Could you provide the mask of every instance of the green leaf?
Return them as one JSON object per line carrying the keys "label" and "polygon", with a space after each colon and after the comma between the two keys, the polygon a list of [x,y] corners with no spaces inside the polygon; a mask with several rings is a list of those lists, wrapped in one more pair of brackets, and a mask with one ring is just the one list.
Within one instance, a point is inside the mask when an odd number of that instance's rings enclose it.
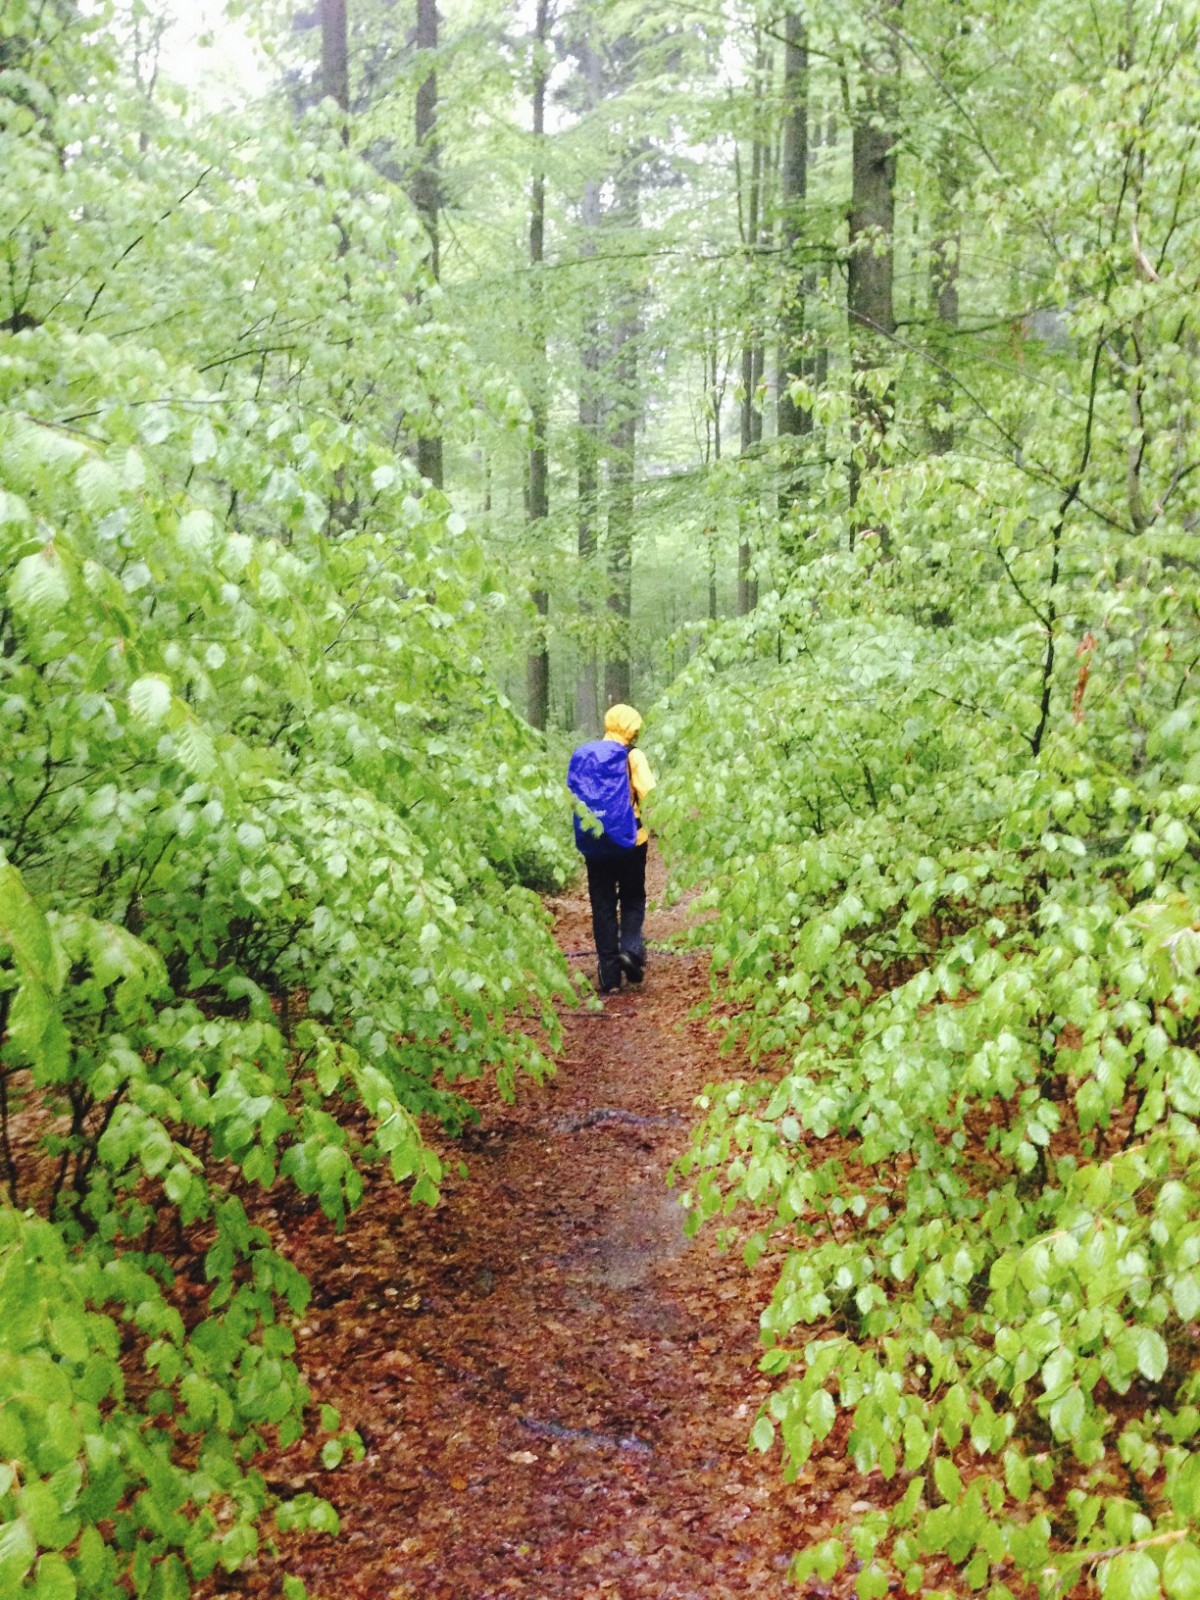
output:
{"label": "green leaf", "polygon": [[15,1594],[21,1582],[33,1567],[37,1551],[37,1545],[32,1531],[25,1520],[19,1518],[15,1521],[0,1525],[0,1593]]}
{"label": "green leaf", "polygon": [[1135,1332],[1138,1368],[1146,1379],[1152,1382],[1158,1382],[1164,1375],[1168,1360],[1168,1352],[1166,1344],[1161,1335],[1151,1328],[1141,1326]]}
{"label": "green leaf", "polygon": [[1191,1453],[1176,1472],[1168,1492],[1176,1516],[1185,1521],[1192,1522],[1200,1520],[1200,1453]]}
{"label": "green leaf", "polygon": [[211,422],[206,418],[202,418],[194,427],[191,440],[191,459],[193,464],[200,465],[213,459],[217,452],[217,438]]}
{"label": "green leaf", "polygon": [[[62,1485],[55,1480],[36,1480],[26,1484],[19,1495],[19,1505],[22,1516],[40,1547],[44,1549],[59,1550],[71,1543],[79,1533],[79,1520],[67,1514],[68,1507],[74,1504],[75,1494],[64,1494]],[[75,1489],[77,1494],[79,1469],[75,1467]]]}
{"label": "green leaf", "polygon": [[98,1589],[112,1560],[111,1554],[107,1549],[101,1536],[95,1527],[85,1527],[81,1536],[76,1560],[80,1576],[86,1589]]}
{"label": "green leaf", "polygon": [[1200,1313],[1200,1270],[1193,1269],[1177,1276],[1171,1286],[1172,1299],[1178,1316],[1185,1322],[1195,1320]]}
{"label": "green leaf", "polygon": [[128,703],[136,719],[151,726],[164,722],[167,718],[172,706],[172,690],[168,680],[157,674],[149,674],[132,683],[128,692]]}
{"label": "green leaf", "polygon": [[72,585],[61,555],[54,541],[48,541],[37,553],[25,557],[17,562],[8,584],[8,601],[15,615],[32,625],[49,623],[65,610],[72,599]]}
{"label": "green leaf", "polygon": [[962,1494],[962,1484],[960,1475],[954,1463],[947,1456],[938,1456],[934,1463],[934,1478],[938,1493],[947,1504],[956,1506]]}
{"label": "green leaf", "polygon": [[1200,1548],[1189,1539],[1184,1539],[1168,1547],[1163,1564],[1162,1576],[1166,1593],[1173,1600],[1191,1600],[1200,1595]]}
{"label": "green leaf", "polygon": [[76,1579],[65,1559],[58,1554],[47,1554],[38,1561],[34,1590],[35,1600],[75,1600],[77,1593]]}
{"label": "green leaf", "polygon": [[832,1396],[825,1389],[818,1389],[811,1395],[806,1411],[806,1419],[818,1441],[825,1439],[832,1430],[836,1416],[836,1407]]}
{"label": "green leaf", "polygon": [[924,1466],[929,1454],[931,1443],[929,1432],[920,1418],[911,1414],[905,1419],[904,1430],[904,1471],[909,1472],[917,1472]]}
{"label": "green leaf", "polygon": [[1077,1436],[1083,1423],[1086,1412],[1086,1402],[1081,1388],[1075,1383],[1057,1400],[1051,1405],[1049,1414],[1052,1427],[1056,1437],[1062,1440],[1072,1440]]}
{"label": "green leaf", "polygon": [[1160,1576],[1158,1566],[1150,1555],[1143,1551],[1130,1551],[1116,1558],[1102,1567],[1102,1583],[1105,1600],[1154,1600],[1161,1595]]}
{"label": "green leaf", "polygon": [[1028,1498],[1032,1488],[1032,1476],[1029,1462],[1023,1453],[1011,1447],[1004,1454],[1004,1463],[1005,1479],[1009,1491],[1018,1501],[1023,1502]]}
{"label": "green leaf", "polygon": [[83,506],[91,516],[100,516],[110,511],[120,503],[124,491],[120,473],[106,461],[93,457],[83,462],[76,473],[76,483]]}
{"label": "green leaf", "polygon": [[859,1600],[881,1600],[889,1593],[890,1581],[888,1570],[878,1562],[872,1562],[862,1570],[857,1580],[856,1589]]}
{"label": "green leaf", "polygon": [[756,1450],[765,1452],[771,1448],[774,1440],[774,1428],[770,1419],[764,1415],[760,1415],[756,1421],[751,1432],[751,1443]]}

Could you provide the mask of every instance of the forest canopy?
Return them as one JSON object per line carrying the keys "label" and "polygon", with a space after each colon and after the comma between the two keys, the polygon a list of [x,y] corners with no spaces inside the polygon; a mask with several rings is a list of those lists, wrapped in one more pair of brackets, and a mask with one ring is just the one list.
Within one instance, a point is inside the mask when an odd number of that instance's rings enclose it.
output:
{"label": "forest canopy", "polygon": [[855,1462],[896,1489],[839,1536],[798,1554],[795,1576],[926,1595],[925,1563],[950,1564],[970,1591],[1137,1600],[1200,1595],[1200,1221],[1198,556],[1198,5],[957,0],[639,5],[630,0],[332,0],[227,8],[254,35],[263,92],[230,105],[177,82],[172,10],[149,0],[5,0],[0,11],[0,1587],[5,1595],[168,1598],[246,1564],[278,1529],[337,1525],[320,1497],[277,1498],[261,1470],[266,1453],[316,1428],[330,1469],[360,1443],[330,1407],[314,1417],[293,1330],[310,1292],[263,1200],[294,1191],[342,1227],[376,1165],[432,1203],[444,1170],[432,1144],[474,1116],[463,1082],[544,1077],[576,993],[538,897],[573,872],[561,757],[613,701],[638,698],[662,784],[652,816],[676,882],[702,891],[718,1025],[754,1071],[710,1090],[680,1176],[690,1214],[779,1266],[761,1327],[775,1387],[750,1436],[793,1479],[836,1428]]}

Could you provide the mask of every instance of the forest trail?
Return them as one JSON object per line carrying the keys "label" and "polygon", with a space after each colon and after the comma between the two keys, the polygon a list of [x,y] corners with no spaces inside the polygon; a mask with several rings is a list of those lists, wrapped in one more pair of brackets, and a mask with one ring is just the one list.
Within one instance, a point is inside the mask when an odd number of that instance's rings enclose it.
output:
{"label": "forest trail", "polygon": [[[437,1212],[414,1211],[387,1181],[372,1181],[364,1205],[339,1240],[320,1217],[302,1220],[291,1241],[315,1291],[302,1332],[302,1357],[317,1399],[337,1404],[368,1445],[364,1461],[324,1475],[307,1443],[284,1458],[284,1482],[328,1494],[341,1512],[344,1537],[286,1540],[283,1560],[324,1600],[353,1595],[406,1600],[599,1600],[704,1600],[797,1594],[787,1578],[789,1554],[825,1533],[861,1484],[842,1456],[787,1488],[775,1460],[747,1453],[747,1434],[769,1382],[758,1373],[757,1310],[770,1282],[752,1283],[739,1254],[721,1255],[711,1234],[689,1243],[665,1172],[686,1141],[695,1095],[722,1071],[714,1035],[691,1013],[708,988],[703,952],[652,955],[643,989],[610,997],[604,1010],[571,1013],[558,1075],[543,1091],[523,1084],[514,1107],[480,1090],[481,1125],[465,1138],[470,1180],[448,1179]],[[586,898],[554,901],[559,942],[578,961],[591,944]],[[653,945],[671,939],[687,913],[651,910],[646,932]],[[263,1567],[236,1580],[244,1593],[279,1581]]]}

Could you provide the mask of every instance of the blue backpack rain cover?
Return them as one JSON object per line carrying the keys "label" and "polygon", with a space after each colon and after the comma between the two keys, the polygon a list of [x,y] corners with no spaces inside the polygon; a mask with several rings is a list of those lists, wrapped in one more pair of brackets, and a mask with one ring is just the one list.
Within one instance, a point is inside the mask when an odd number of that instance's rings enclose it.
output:
{"label": "blue backpack rain cover", "polygon": [[581,745],[571,755],[566,782],[570,792],[603,825],[602,835],[589,830],[577,814],[574,820],[576,845],[585,857],[600,858],[613,855],[617,849],[631,848],[636,844],[638,825],[633,806],[627,747],[613,740],[596,740]]}

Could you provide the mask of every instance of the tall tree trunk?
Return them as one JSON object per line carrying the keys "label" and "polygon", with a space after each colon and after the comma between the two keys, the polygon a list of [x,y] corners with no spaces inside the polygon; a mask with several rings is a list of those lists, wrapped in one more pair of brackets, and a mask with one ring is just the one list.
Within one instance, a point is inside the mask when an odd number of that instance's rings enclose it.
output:
{"label": "tall tree trunk", "polygon": [[[348,148],[350,136],[347,16],[345,0],[320,0],[319,13],[321,32],[321,65],[323,94],[334,101],[342,112],[341,135],[343,146]],[[357,496],[346,494],[347,472],[344,462],[335,469],[333,484],[328,503],[328,529],[348,530],[354,525],[358,512]],[[350,250],[350,238],[343,220],[335,214],[333,220],[339,233],[338,258],[343,260]],[[351,293],[351,277],[347,271],[344,277],[344,296],[349,301]]]}
{"label": "tall tree trunk", "polygon": [[938,364],[933,395],[935,410],[930,426],[930,443],[935,454],[943,454],[954,447],[953,403],[954,389],[950,367],[953,356],[954,335],[959,325],[959,264],[960,230],[949,199],[949,178],[943,173],[936,225],[936,233],[931,256],[931,288],[936,314],[935,354]]}
{"label": "tall tree trunk", "polygon": [[712,432],[713,448],[713,459],[718,464],[722,458],[722,409],[725,387],[726,375],[722,374],[720,364],[720,323],[714,318],[711,353],[711,391],[713,398]]}
{"label": "tall tree trunk", "polygon": [[[577,543],[580,589],[579,611],[583,621],[581,666],[576,688],[576,727],[593,728],[599,713],[599,676],[597,650],[589,620],[592,608],[589,587],[597,549],[596,522],[598,509],[601,411],[599,384],[600,357],[599,328],[594,308],[588,307],[582,334],[582,369],[578,400],[577,469],[578,504],[577,515]],[[580,215],[584,236],[582,254],[589,258],[596,254],[598,229],[601,221],[601,182],[590,178],[584,184]],[[593,110],[601,97],[601,63],[598,54],[586,41],[581,52],[587,110]]]}
{"label": "tall tree trunk", "polygon": [[[935,363],[932,398],[933,411],[928,424],[931,450],[938,455],[948,452],[954,445],[953,405],[955,389],[952,370],[959,319],[959,261],[961,242],[961,217],[955,199],[967,158],[960,142],[944,133],[935,150],[934,169],[936,184],[933,218],[933,240],[930,258],[930,299],[935,321],[930,349]],[[963,47],[970,37],[965,0],[951,0],[951,15],[958,14],[957,26],[947,31],[931,72],[951,96],[969,95],[971,78],[963,60]]]}
{"label": "tall tree trunk", "polygon": [[[547,437],[548,399],[547,344],[541,273],[544,257],[545,223],[545,105],[549,63],[547,47],[549,0],[538,0],[533,53],[532,125],[534,148],[529,235],[534,344],[531,406],[532,430],[528,466],[527,513],[535,540],[549,514]],[[532,596],[539,618],[539,636],[527,662],[529,723],[544,731],[549,720],[550,666],[548,642],[543,628],[550,604],[547,590],[539,585]],[[537,549],[534,563],[544,560],[544,553]]]}
{"label": "tall tree trunk", "polygon": [[[605,692],[608,705],[629,700],[632,690],[630,619],[632,606],[632,555],[636,435],[640,409],[638,347],[640,324],[637,290],[630,285],[624,292],[613,330],[614,397],[610,435],[608,512],[606,534],[608,577],[608,605],[614,624],[606,657]],[[627,233],[637,228],[640,221],[641,147],[628,152],[625,166],[616,178],[613,218]]]}
{"label": "tall tree trunk", "polygon": [[[430,267],[435,282],[440,276],[439,212],[440,208],[440,154],[437,136],[438,96],[435,57],[439,42],[439,19],[436,0],[417,0],[417,20],[416,43],[425,71],[417,90],[415,114],[415,138],[417,149],[417,166],[413,180],[413,199],[428,234]],[[443,488],[443,444],[441,435],[419,437],[417,451],[419,471],[437,488]]]}
{"label": "tall tree trunk", "polygon": [[[900,64],[897,32],[903,0],[882,0],[877,15],[881,38],[865,52],[861,67],[863,81],[852,136],[852,194],[849,221],[848,310],[851,359],[855,375],[850,472],[851,544],[860,524],[855,515],[862,477],[876,466],[893,401],[891,386],[880,396],[863,379],[890,356],[889,342],[896,330],[893,293],[896,154]],[[879,529],[882,550],[889,548],[888,529]]]}
{"label": "tall tree trunk", "polygon": [[[783,93],[785,116],[781,179],[780,210],[785,278],[785,300],[780,332],[779,369],[778,432],[782,440],[806,437],[812,430],[811,409],[796,402],[788,392],[788,378],[808,376],[809,368],[804,356],[807,275],[796,256],[804,238],[806,220],[808,152],[808,41],[804,18],[794,10],[786,15]],[[802,480],[796,453],[784,456],[782,499],[785,505],[796,497]]]}
{"label": "tall tree trunk", "polygon": [[[320,15],[322,50],[322,90],[324,95],[334,100],[344,114],[349,110],[348,50],[346,8],[345,0],[320,0]],[[343,121],[342,133],[343,143],[349,144],[349,124]]]}
{"label": "tall tree trunk", "polygon": [[[761,229],[761,200],[765,151],[761,136],[764,100],[764,80],[767,58],[760,41],[756,46],[754,73],[753,137],[750,178],[742,221],[742,237],[752,289],[756,272]],[[753,323],[744,342],[741,361],[742,396],[740,418],[740,450],[743,455],[750,455],[761,440],[761,414],[755,401],[763,364],[762,337]],[[757,604],[757,586],[751,575],[752,548],[749,535],[747,511],[744,507],[739,511],[737,606],[739,616],[748,614]]]}
{"label": "tall tree trunk", "polygon": [[[599,709],[598,657],[595,638],[588,621],[593,607],[589,585],[595,561],[597,546],[596,525],[599,489],[599,438],[601,414],[599,387],[599,328],[591,315],[583,332],[582,372],[578,402],[577,461],[577,546],[581,594],[579,608],[583,624],[583,657],[576,689],[576,726],[586,728],[595,722]],[[600,213],[600,185],[589,181],[585,186],[582,209],[584,224],[591,230],[598,226]],[[594,240],[585,241],[585,254],[595,254]]]}
{"label": "tall tree trunk", "polygon": [[[714,317],[711,346],[705,354],[705,387],[711,398],[712,414],[710,419],[706,418],[705,464],[719,465],[722,458],[721,408],[723,399],[724,385],[720,368],[720,323]],[[718,570],[719,550],[718,527],[714,525],[705,530],[708,541],[708,620],[716,622],[718,615]]]}

